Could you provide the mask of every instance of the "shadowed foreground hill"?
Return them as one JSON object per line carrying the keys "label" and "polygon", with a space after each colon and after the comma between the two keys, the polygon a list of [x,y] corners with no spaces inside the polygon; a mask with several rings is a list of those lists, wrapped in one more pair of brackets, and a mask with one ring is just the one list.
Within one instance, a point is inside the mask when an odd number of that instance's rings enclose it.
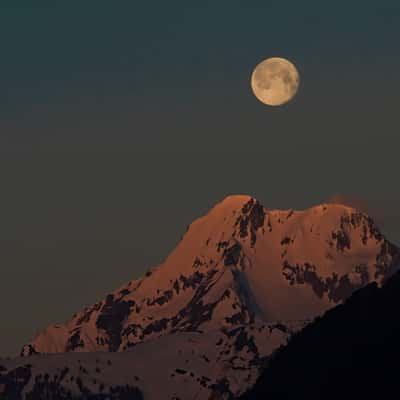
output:
{"label": "shadowed foreground hill", "polygon": [[336,307],[294,336],[286,347],[279,349],[267,368],[260,377],[253,389],[243,396],[242,400],[268,399],[272,400],[291,399],[326,399],[398,398],[400,386],[400,374],[399,370],[400,356],[400,274],[396,273],[381,289],[374,282],[356,292],[342,305]]}

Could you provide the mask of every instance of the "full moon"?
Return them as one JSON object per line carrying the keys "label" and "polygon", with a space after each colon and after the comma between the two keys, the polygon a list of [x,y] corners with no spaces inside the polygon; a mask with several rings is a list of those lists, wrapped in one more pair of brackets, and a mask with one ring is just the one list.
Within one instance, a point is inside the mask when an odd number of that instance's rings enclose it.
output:
{"label": "full moon", "polygon": [[289,60],[282,58],[274,57],[265,60],[256,66],[252,74],[251,81],[251,85],[255,96],[263,103],[272,106],[278,106],[286,103],[292,99],[297,93],[300,81],[300,76],[295,66]]}

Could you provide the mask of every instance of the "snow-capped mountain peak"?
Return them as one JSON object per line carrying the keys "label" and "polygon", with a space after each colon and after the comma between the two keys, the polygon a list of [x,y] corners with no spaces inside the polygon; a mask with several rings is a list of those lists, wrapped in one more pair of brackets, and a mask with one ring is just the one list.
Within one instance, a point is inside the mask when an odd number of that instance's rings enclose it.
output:
{"label": "snow-capped mountain peak", "polygon": [[[219,399],[221,393],[238,394],[254,383],[265,358],[294,332],[321,313],[350,296],[353,291],[372,281],[380,283],[400,266],[400,251],[385,238],[369,216],[353,208],[338,204],[322,204],[303,211],[287,210],[270,210],[262,206],[255,198],[248,196],[229,196],[191,224],[180,242],[163,263],[149,271],[144,277],[129,282],[108,295],[104,299],[74,315],[67,323],[48,327],[22,349],[21,356],[51,353],[64,353],[63,359],[69,366],[76,362],[75,352],[106,352],[123,366],[128,358],[143,371],[141,388],[148,394],[147,398],[157,399],[159,395],[150,388],[146,379],[152,369],[149,354],[166,346],[163,373],[159,378],[169,394],[165,398],[189,398],[185,393],[199,392],[199,398],[206,399],[214,392]],[[185,377],[179,386],[173,383],[180,374]],[[42,358],[30,357],[39,362],[38,371]],[[191,367],[190,371],[182,366],[182,362]],[[105,375],[102,381],[112,379]],[[196,352],[201,347],[201,355]]]}
{"label": "snow-capped mountain peak", "polygon": [[139,342],[172,332],[183,331],[209,330],[246,323],[257,317],[267,321],[307,319],[349,296],[353,290],[372,280],[380,280],[390,273],[399,255],[398,250],[385,239],[370,217],[350,207],[337,204],[322,204],[303,211],[285,210],[267,210],[253,197],[241,195],[228,197],[211,209],[209,213],[193,222],[178,245],[162,264],[138,280],[132,281],[110,294],[103,300],[75,315],[67,324],[51,326],[23,349],[23,354],[72,351],[123,350]]}

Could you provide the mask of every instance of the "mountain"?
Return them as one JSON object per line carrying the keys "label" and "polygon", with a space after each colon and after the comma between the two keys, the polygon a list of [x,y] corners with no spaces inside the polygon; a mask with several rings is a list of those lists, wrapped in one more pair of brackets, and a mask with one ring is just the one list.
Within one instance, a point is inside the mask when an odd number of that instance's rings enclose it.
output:
{"label": "mountain", "polygon": [[343,304],[336,307],[292,337],[287,346],[279,349],[269,362],[268,366],[262,374],[253,389],[240,398],[243,400],[256,400],[267,399],[272,400],[299,399],[316,400],[396,398],[399,394],[398,364],[400,357],[400,318],[399,314],[400,298],[400,273],[396,273],[380,289],[376,283],[372,283],[356,292]]}
{"label": "mountain", "polygon": [[[254,384],[269,355],[293,334],[316,316],[346,299],[356,290],[373,281],[381,283],[396,270],[400,256],[400,251],[383,236],[370,217],[350,207],[338,204],[323,204],[304,211],[267,210],[254,198],[247,196],[230,196],[217,205],[205,216],[191,224],[178,246],[162,264],[148,272],[142,279],[132,281],[106,296],[106,298],[76,314],[65,324],[50,326],[22,348],[22,358],[4,366],[4,377],[25,363],[29,365],[31,377],[22,392],[33,390],[32,381],[39,376],[60,377],[61,366],[70,370],[56,386],[84,395],[76,380],[77,374],[85,383],[85,389],[91,393],[112,389],[116,381],[118,385],[135,383],[147,399],[159,399],[161,389],[163,398],[193,398],[193,393],[197,393],[197,399],[233,397]],[[103,361],[109,359],[114,368],[103,368],[93,384],[92,375],[82,374],[77,365],[88,371],[96,371],[95,360]]]}
{"label": "mountain", "polygon": [[65,324],[51,326],[23,348],[22,354],[80,351],[118,351],[126,349],[140,342],[170,333],[205,331],[249,323],[258,318],[266,321],[303,320],[309,319],[350,295],[352,291],[375,279],[380,280],[392,271],[394,257],[399,257],[399,251],[386,240],[369,217],[343,205],[321,205],[305,211],[268,211],[254,199],[247,196],[231,196],[213,208],[208,215],[195,221],[189,228],[183,239],[163,264],[149,272],[141,279],[129,282],[99,302],[77,314]]}

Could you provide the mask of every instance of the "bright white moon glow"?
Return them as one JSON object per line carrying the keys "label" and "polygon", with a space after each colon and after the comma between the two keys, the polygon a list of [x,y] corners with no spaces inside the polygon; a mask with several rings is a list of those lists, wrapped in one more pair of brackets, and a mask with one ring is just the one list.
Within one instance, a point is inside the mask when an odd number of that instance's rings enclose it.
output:
{"label": "bright white moon glow", "polygon": [[262,103],[273,106],[278,106],[288,102],[294,97],[298,89],[300,81],[300,76],[295,66],[289,61],[282,58],[275,57],[264,60],[256,66],[252,74],[251,81],[252,89],[255,95]]}

